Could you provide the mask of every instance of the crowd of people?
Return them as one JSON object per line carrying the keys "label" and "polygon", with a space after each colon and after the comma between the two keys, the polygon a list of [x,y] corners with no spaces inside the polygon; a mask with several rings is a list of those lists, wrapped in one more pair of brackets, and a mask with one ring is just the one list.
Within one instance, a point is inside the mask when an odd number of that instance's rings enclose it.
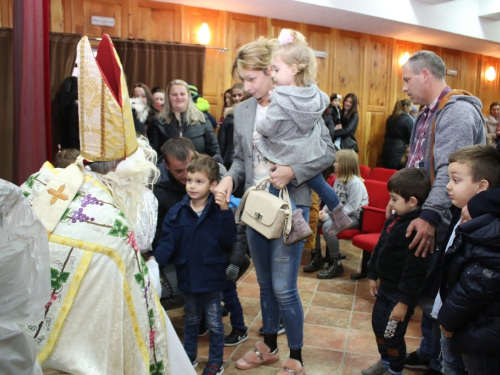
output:
{"label": "crowd of people", "polygon": [[[37,293],[46,302],[27,324],[25,317],[4,330],[23,332],[20,350],[25,373],[134,374],[193,374],[198,364],[198,335],[210,332],[209,355],[202,375],[221,375],[224,371],[223,346],[235,346],[249,339],[236,284],[252,262],[259,282],[263,340],[235,362],[238,369],[249,370],[280,361],[278,334],[285,330],[289,353],[277,375],[305,375],[307,359],[303,359],[304,312],[296,284],[306,237],[312,237],[312,257],[304,272],[316,272],[319,279],[331,279],[344,273],[337,233],[360,225],[362,207],[370,200],[360,175],[356,134],[360,118],[356,93],[326,95],[317,87],[317,59],[302,33],[284,28],[277,39],[260,38],[239,48],[231,70],[236,83],[224,93],[224,107],[218,121],[209,113],[210,106],[194,85],[176,78],[164,89],[137,83],[128,91],[121,64],[109,37],[104,36],[95,59],[86,36],[78,47],[79,72],[77,96],[67,97],[57,112],[59,120],[69,113],[76,131],[65,131],[54,164],[46,163],[20,187],[40,223],[39,230],[49,249],[37,248],[51,274]],[[381,160],[383,167],[400,170],[388,181],[387,221],[368,265],[370,293],[376,298],[371,321],[380,359],[361,375],[402,374],[404,366],[426,368],[428,374],[499,374],[500,284],[500,220],[498,190],[500,186],[500,155],[494,146],[500,145],[500,103],[492,102],[487,120],[481,113],[482,102],[464,90],[453,90],[445,83],[445,62],[431,51],[414,53],[403,67],[404,91],[409,98],[397,101],[387,121]],[[286,187],[292,207],[291,231],[274,240],[235,220],[234,213],[243,192],[268,177],[268,193],[277,196]],[[176,285],[183,296],[185,316],[183,347],[163,307],[164,268],[175,264]],[[418,350],[407,355],[404,334],[417,305],[422,308],[422,342]],[[229,312],[232,332],[225,337],[222,323],[223,310]],[[322,227],[329,254],[322,258],[318,228]],[[323,173],[331,167],[336,181],[327,182]],[[33,267],[31,279],[50,273]],[[310,219],[310,212],[318,212],[316,221]],[[80,112],[75,126],[75,104]]]}

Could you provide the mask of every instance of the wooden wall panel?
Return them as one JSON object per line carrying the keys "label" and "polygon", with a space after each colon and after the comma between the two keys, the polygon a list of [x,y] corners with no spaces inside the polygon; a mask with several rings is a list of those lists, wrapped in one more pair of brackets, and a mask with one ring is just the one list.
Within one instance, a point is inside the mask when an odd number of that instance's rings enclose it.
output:
{"label": "wooden wall panel", "polygon": [[362,90],[363,74],[363,64],[364,54],[362,50],[361,39],[361,34],[341,31],[339,36],[338,43],[336,43],[336,63],[337,69],[335,73],[335,92],[340,93],[344,98],[347,93],[354,93],[359,96]]}
{"label": "wooden wall panel", "polygon": [[180,38],[176,35],[181,33],[176,33],[177,15],[175,10],[139,7],[139,14],[138,18],[139,24],[137,33],[134,37],[149,40],[172,41],[180,42]]}
{"label": "wooden wall panel", "polygon": [[[225,43],[225,30],[220,11],[213,11],[201,8],[185,7],[183,13],[183,18],[185,25],[185,31],[182,35],[182,42],[194,44],[198,44],[197,34],[199,29],[204,22],[208,24],[211,34],[210,44],[207,46],[220,47]],[[217,113],[217,108],[222,100],[220,93],[225,90],[223,80],[226,55],[218,50],[210,49],[206,49],[205,64],[203,87],[203,92],[201,94],[211,105],[211,113],[218,118]]]}
{"label": "wooden wall panel", "polygon": [[64,17],[63,0],[50,0],[50,30],[57,32],[64,32]]}
{"label": "wooden wall panel", "polygon": [[330,92],[332,84],[331,85],[332,80],[330,67],[333,63],[333,48],[331,48],[331,40],[335,37],[330,28],[307,25],[307,30],[305,35],[309,44],[313,50],[326,52],[327,56],[325,58],[321,57],[317,57],[318,69],[317,73],[318,87],[329,96],[333,93]]}
{"label": "wooden wall panel", "polygon": [[[102,34],[108,34],[112,37],[128,37],[122,33],[122,14],[123,8],[122,4],[116,2],[92,0],[84,0],[83,5],[83,34],[88,36],[97,38],[102,36]],[[115,19],[115,23],[114,27],[96,26],[91,24],[91,16],[97,16],[110,17]]]}
{"label": "wooden wall panel", "polygon": [[461,63],[462,59],[461,56],[460,51],[446,49],[443,47],[440,56],[445,63],[447,71],[448,69],[456,70],[459,73],[455,76],[446,74],[446,81],[448,85],[452,88],[460,88],[461,80],[461,76],[465,73],[461,68]]}
{"label": "wooden wall panel", "polygon": [[[489,107],[491,103],[496,101],[500,102],[499,83],[500,77],[500,59],[496,59],[491,57],[482,56],[481,61],[481,70],[479,83],[480,85],[479,96],[482,101],[483,105],[483,114],[488,115],[489,113]],[[495,67],[496,73],[496,80],[489,82],[485,77],[485,71],[491,66]]]}
{"label": "wooden wall panel", "polygon": [[13,26],[13,1],[15,0],[0,0],[0,27],[12,28]]}
{"label": "wooden wall panel", "polygon": [[397,100],[406,99],[408,95],[402,91],[404,83],[402,77],[402,66],[399,60],[403,57],[406,51],[410,55],[420,50],[419,44],[405,41],[396,40],[393,44],[392,64],[391,73],[391,93],[388,105],[389,109],[389,113],[392,113],[393,106]]}
{"label": "wooden wall panel", "polygon": [[360,149],[358,156],[361,164],[367,165],[373,168],[374,167],[380,164],[380,157],[384,139],[385,129],[385,124],[387,116],[387,111],[369,110],[361,114],[360,119],[360,123],[363,124],[362,130],[360,133],[359,126],[356,135]]}
{"label": "wooden wall panel", "polygon": [[459,87],[463,89],[468,91],[477,97],[479,94],[479,84],[481,69],[481,56],[479,55],[464,53],[462,60],[462,66],[461,83]]}

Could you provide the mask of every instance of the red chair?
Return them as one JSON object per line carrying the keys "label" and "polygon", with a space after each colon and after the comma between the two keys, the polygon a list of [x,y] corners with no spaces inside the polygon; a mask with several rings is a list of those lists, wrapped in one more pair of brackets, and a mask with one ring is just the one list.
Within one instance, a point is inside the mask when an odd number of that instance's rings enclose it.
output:
{"label": "red chair", "polygon": [[368,179],[371,171],[371,168],[367,166],[363,165],[361,165],[359,166],[361,178],[364,180]]}
{"label": "red chair", "polygon": [[361,272],[350,276],[352,280],[358,280],[366,277],[368,272],[367,265],[371,255],[377,243],[386,220],[385,214],[387,205],[390,198],[387,188],[386,182],[367,179],[365,183],[368,192],[369,200],[369,206],[364,206],[361,227],[361,233],[352,238],[352,244],[357,247],[363,249]]}
{"label": "red chair", "polygon": [[393,174],[397,172],[397,170],[384,168],[376,167],[370,173],[367,179],[381,181],[386,182],[391,178]]}

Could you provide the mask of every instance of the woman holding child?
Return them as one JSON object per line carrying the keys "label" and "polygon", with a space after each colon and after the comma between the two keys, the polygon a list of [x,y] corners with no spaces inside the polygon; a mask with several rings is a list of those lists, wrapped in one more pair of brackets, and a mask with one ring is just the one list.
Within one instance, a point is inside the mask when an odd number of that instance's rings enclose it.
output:
{"label": "woman holding child", "polygon": [[[273,78],[278,72],[275,63],[271,63],[274,51],[280,47],[280,41],[273,39],[258,38],[258,40],[241,47],[233,65],[233,75],[243,81],[245,90],[253,97],[236,106],[234,117],[234,140],[235,152],[232,167],[215,190],[227,193],[228,198],[234,187],[245,181],[245,190],[262,178],[270,176],[270,183],[278,189],[285,188],[291,181],[293,186],[290,190],[290,195],[298,209],[302,209],[303,217],[308,222],[311,190],[306,182],[332,164],[334,157],[334,149],[327,129],[321,121],[321,139],[326,145],[326,150],[322,156],[307,163],[287,165],[274,164],[263,157],[258,148],[262,138],[256,130],[257,123],[265,118],[270,101],[269,93],[273,88]],[[249,369],[279,361],[277,338],[280,316],[283,318],[290,350],[290,357],[283,362],[283,369],[278,374],[306,374],[300,350],[303,345],[303,310],[297,288],[297,277],[302,254],[303,240],[288,246],[284,244],[283,238],[268,240],[248,226],[247,231],[250,250],[255,267],[259,284],[264,328],[264,342],[257,342],[255,350],[249,352],[236,362],[236,367],[240,369]],[[292,68],[300,72],[300,68],[294,64]]]}

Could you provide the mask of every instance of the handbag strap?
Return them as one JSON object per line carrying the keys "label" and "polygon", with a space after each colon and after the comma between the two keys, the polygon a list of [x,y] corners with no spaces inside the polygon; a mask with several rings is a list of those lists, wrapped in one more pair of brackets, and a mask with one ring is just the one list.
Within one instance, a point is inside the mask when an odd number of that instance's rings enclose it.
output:
{"label": "handbag strap", "polygon": [[246,190],[239,204],[235,213],[235,222],[238,224],[242,223],[241,222],[241,218],[242,210],[246,202],[248,196],[250,192],[256,189],[256,187],[254,186],[252,186]]}
{"label": "handbag strap", "polygon": [[285,219],[285,224],[283,230],[283,238],[285,241],[288,237],[291,231],[292,223],[292,207],[289,195],[288,189],[286,187],[280,190],[280,198],[284,200],[288,205],[288,213]]}

